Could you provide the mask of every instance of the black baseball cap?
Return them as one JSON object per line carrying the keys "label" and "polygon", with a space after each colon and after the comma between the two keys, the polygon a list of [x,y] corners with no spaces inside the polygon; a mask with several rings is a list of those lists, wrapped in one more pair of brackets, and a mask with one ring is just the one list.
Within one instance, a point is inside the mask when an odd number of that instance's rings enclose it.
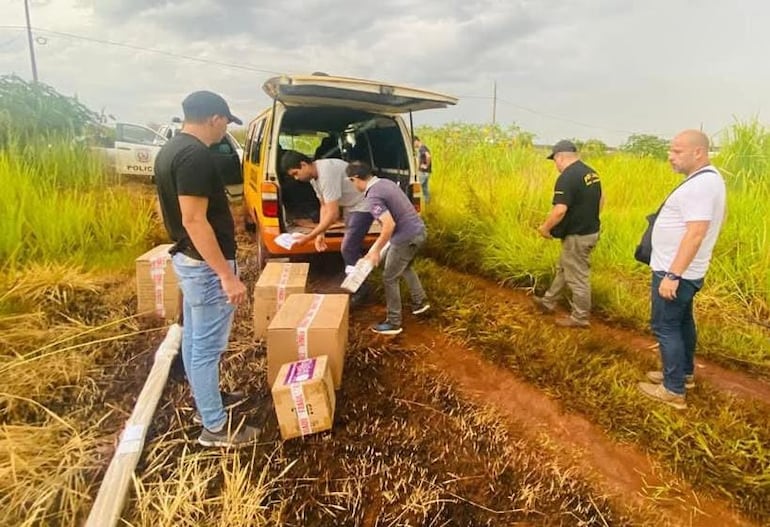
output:
{"label": "black baseball cap", "polygon": [[210,91],[203,90],[191,93],[183,100],[182,105],[185,119],[194,120],[198,120],[207,118],[216,115],[227,117],[230,123],[243,124],[243,122],[232,114],[225,100],[219,95]]}
{"label": "black baseball cap", "polygon": [[551,154],[546,158],[552,160],[555,154],[565,152],[577,152],[577,148],[575,144],[568,140],[560,140],[553,146]]}

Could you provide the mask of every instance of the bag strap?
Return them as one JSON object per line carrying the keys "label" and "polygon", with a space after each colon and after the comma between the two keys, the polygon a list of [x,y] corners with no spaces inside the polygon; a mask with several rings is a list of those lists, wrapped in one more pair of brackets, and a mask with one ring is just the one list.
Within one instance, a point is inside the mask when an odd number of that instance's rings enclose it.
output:
{"label": "bag strap", "polygon": [[658,209],[655,214],[657,216],[660,212],[667,201],[671,196],[677,190],[683,185],[699,175],[704,173],[711,172],[716,174],[715,170],[711,168],[704,168],[700,170],[689,176],[679,183],[667,196],[663,201]]}

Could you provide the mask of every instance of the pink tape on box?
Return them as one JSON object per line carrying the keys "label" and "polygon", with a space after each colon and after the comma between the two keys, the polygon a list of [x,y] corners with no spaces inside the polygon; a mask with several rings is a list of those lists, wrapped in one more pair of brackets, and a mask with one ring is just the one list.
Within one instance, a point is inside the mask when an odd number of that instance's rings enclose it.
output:
{"label": "pink tape on box", "polygon": [[155,310],[156,314],[165,318],[164,287],[165,271],[166,265],[170,257],[168,254],[161,254],[150,260],[150,274],[154,285],[155,303]]}
{"label": "pink tape on box", "polygon": [[308,359],[293,363],[289,368],[284,384],[288,384],[290,389],[292,399],[296,412],[299,427],[301,435],[305,436],[313,433],[313,431],[302,386],[302,382],[312,379],[316,363],[316,359]]}
{"label": "pink tape on box", "polygon": [[303,360],[308,358],[308,339],[307,335],[310,325],[320,309],[324,296],[322,295],[314,295],[313,301],[298,326],[296,332],[297,337],[296,338],[298,359]]}
{"label": "pink tape on box", "polygon": [[277,303],[277,308],[276,310],[281,308],[284,303],[286,299],[286,287],[290,276],[291,268],[291,264],[283,264],[281,274],[277,287],[276,299]]}

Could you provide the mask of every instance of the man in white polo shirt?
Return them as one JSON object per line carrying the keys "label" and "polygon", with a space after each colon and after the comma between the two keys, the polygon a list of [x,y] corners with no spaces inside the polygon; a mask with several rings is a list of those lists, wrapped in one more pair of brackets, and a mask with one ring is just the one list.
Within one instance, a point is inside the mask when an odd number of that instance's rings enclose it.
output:
{"label": "man in white polo shirt", "polygon": [[698,130],[684,130],[672,140],[669,152],[669,161],[673,169],[686,177],[685,181],[667,198],[654,223],[652,234],[651,326],[659,344],[663,371],[647,372],[649,382],[639,383],[639,389],[645,395],[679,409],[686,408],[685,396],[686,388],[694,387],[694,357],[696,345],[696,329],[693,314],[693,299],[702,286],[722,224],[725,212],[726,192],[724,180],[718,171],[710,163],[708,155],[709,143],[707,136]]}

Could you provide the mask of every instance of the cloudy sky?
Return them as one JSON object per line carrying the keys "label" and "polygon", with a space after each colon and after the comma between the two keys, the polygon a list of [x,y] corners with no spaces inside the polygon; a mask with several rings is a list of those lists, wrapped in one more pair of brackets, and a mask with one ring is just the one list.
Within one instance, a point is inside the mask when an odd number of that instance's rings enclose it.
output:
{"label": "cloudy sky", "polygon": [[[770,95],[770,74],[766,53],[770,46],[770,3],[765,0],[440,0],[334,0],[229,0],[29,0],[40,80],[124,121],[161,123],[180,113],[180,100],[190,91],[206,88],[224,94],[236,115],[249,120],[270,102],[260,87],[273,74],[321,71],[426,88],[461,97],[455,108],[417,113],[414,123],[438,125],[451,121],[482,123],[492,121],[493,85],[497,85],[496,120],[504,126],[514,123],[536,134],[539,142],[552,142],[562,137],[599,138],[610,144],[622,143],[631,133],[650,133],[666,137],[685,127],[702,127],[708,134],[718,134],[737,119],[763,118]],[[13,73],[31,79],[23,0],[0,0],[0,74]]]}

